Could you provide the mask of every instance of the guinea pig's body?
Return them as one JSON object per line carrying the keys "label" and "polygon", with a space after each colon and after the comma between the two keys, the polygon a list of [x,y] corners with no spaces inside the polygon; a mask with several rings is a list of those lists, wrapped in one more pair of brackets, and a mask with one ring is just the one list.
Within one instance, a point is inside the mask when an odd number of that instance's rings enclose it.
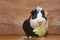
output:
{"label": "guinea pig's body", "polygon": [[25,32],[28,37],[31,36],[33,37],[37,37],[39,35],[36,35],[33,31],[33,29],[30,24],[30,19],[27,20],[26,19],[23,25],[23,28]]}
{"label": "guinea pig's body", "polygon": [[30,37],[28,36],[36,37],[40,37],[38,35],[33,32],[34,28],[39,25],[39,22],[45,21],[46,23],[46,29],[48,29],[48,22],[46,17],[45,16],[45,12],[41,7],[37,7],[36,9],[31,12],[31,16],[26,20],[24,21],[23,25],[23,29],[27,36]]}

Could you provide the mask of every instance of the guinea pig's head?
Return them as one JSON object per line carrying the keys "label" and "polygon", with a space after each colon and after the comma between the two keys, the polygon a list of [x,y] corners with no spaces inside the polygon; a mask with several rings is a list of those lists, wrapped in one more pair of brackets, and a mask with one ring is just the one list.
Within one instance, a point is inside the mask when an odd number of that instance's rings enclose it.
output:
{"label": "guinea pig's head", "polygon": [[32,19],[41,18],[45,18],[46,19],[47,12],[42,8],[40,7],[36,7],[35,9],[31,11],[31,15]]}
{"label": "guinea pig's head", "polygon": [[31,15],[30,22],[31,26],[36,26],[43,22],[43,21],[47,22],[47,18],[46,17],[47,13],[44,9],[40,7],[36,7],[35,9],[31,11]]}

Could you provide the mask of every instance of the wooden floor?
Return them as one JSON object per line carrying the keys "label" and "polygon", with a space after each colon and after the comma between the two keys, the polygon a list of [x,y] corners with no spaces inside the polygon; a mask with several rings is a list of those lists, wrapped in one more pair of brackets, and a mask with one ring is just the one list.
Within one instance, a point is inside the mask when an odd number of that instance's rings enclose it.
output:
{"label": "wooden floor", "polygon": [[0,40],[60,40],[60,36],[58,35],[47,35],[46,37],[42,37],[34,38],[24,38],[20,36],[0,36]]}

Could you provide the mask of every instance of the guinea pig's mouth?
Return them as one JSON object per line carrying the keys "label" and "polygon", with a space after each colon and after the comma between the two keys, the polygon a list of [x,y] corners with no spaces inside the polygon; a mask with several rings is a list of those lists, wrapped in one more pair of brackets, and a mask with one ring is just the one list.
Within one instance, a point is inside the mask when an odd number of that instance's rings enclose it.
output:
{"label": "guinea pig's mouth", "polygon": [[43,24],[41,23],[43,22],[38,22],[39,25]]}

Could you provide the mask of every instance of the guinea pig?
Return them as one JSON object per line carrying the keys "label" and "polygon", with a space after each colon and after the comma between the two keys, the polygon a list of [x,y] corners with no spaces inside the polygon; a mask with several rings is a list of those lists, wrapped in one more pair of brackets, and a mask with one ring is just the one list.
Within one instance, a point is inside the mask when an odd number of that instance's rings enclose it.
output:
{"label": "guinea pig", "polygon": [[32,37],[40,37],[38,35],[33,32],[34,28],[40,24],[38,23],[42,23],[40,22],[45,21],[46,23],[46,29],[48,29],[48,22],[46,17],[47,13],[44,9],[40,7],[36,7],[35,9],[31,11],[31,13],[30,17],[23,22],[23,29],[27,36],[27,37],[31,36]]}

